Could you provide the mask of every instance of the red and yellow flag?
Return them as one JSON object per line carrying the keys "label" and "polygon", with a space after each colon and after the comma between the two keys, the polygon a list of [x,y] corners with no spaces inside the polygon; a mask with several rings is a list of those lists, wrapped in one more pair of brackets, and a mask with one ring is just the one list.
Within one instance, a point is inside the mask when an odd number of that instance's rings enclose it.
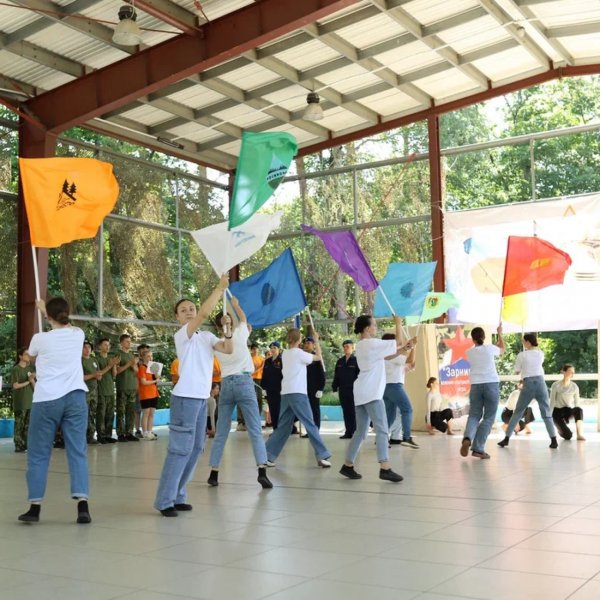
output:
{"label": "red and yellow flag", "polygon": [[557,248],[548,241],[535,237],[529,237],[509,236],[508,243],[502,294],[503,297],[541,289],[551,285],[562,284],[566,273],[572,262],[571,257],[565,252]]}
{"label": "red and yellow flag", "polygon": [[119,193],[118,183],[113,173],[112,165],[95,159],[83,158],[54,158],[28,159],[20,158],[19,163],[24,197],[30,228],[31,242],[33,246],[49,248],[56,247],[74,240],[94,237],[103,220],[112,210],[116,203]]}

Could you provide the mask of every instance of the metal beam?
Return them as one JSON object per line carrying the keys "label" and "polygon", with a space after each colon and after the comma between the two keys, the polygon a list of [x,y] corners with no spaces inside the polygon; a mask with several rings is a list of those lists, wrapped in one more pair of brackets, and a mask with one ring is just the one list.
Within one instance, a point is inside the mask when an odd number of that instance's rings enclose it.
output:
{"label": "metal beam", "polygon": [[444,246],[443,239],[443,188],[442,184],[439,121],[439,116],[433,115],[428,118],[428,139],[429,155],[430,189],[431,231],[433,258],[437,263],[434,275],[434,292],[445,292]]}
{"label": "metal beam", "polygon": [[124,0],[146,13],[188,34],[195,34],[198,30],[198,17],[184,8],[168,0],[134,0]]}
{"label": "metal beam", "polygon": [[290,33],[310,22],[320,19],[357,3],[358,0],[262,0],[202,26],[201,31],[195,36],[181,35],[133,55],[28,101],[29,109],[54,133],[84,122],[178,81],[234,58],[249,50]]}
{"label": "metal beam", "polygon": [[558,26],[545,29],[545,34],[549,39],[591,34],[598,34],[600,31],[600,21],[591,21],[593,22],[582,23],[574,25]]}

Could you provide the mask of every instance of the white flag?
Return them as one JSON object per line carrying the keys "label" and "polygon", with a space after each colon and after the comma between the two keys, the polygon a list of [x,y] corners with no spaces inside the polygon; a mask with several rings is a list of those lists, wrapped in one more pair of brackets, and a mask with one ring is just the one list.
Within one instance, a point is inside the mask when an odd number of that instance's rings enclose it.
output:
{"label": "white flag", "polygon": [[193,238],[200,248],[219,277],[258,251],[265,244],[270,233],[280,225],[282,213],[278,212],[273,214],[255,214],[243,224],[228,230],[228,221],[220,223],[195,231],[190,232]]}

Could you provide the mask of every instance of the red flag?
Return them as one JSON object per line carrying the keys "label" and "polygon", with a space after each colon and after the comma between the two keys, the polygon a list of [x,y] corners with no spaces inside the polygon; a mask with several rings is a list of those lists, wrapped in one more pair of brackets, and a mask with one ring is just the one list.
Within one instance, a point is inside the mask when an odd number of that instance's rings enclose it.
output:
{"label": "red flag", "polygon": [[565,252],[557,248],[549,242],[536,237],[529,237],[509,236],[508,241],[502,296],[509,296],[525,292],[538,290],[549,286],[563,283],[565,274],[572,262],[571,257]]}

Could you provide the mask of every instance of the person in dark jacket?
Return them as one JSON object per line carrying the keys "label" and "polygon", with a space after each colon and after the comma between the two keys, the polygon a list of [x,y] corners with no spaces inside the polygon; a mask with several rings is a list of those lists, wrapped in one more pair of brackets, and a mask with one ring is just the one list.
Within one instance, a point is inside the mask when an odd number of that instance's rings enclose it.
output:
{"label": "person in dark jacket", "polygon": [[273,429],[277,429],[280,411],[281,395],[282,367],[282,361],[280,353],[280,343],[274,340],[269,347],[271,356],[265,360],[261,382],[261,387],[266,392],[271,422]]}
{"label": "person in dark jacket", "polygon": [[[320,404],[320,398],[322,397],[326,379],[325,374],[324,366],[322,361],[315,361],[307,366],[307,391],[315,425],[319,430],[321,421]],[[304,340],[304,351],[315,354],[315,342],[313,337],[307,336]],[[305,434],[300,437],[308,438],[308,434]]]}
{"label": "person in dark jacket", "polygon": [[351,439],[356,429],[356,421],[353,388],[354,382],[358,376],[359,370],[357,360],[354,354],[354,344],[352,340],[346,339],[343,343],[344,356],[338,359],[335,367],[334,378],[332,384],[332,390],[339,393],[340,404],[342,408],[345,426],[345,433],[339,439]]}

